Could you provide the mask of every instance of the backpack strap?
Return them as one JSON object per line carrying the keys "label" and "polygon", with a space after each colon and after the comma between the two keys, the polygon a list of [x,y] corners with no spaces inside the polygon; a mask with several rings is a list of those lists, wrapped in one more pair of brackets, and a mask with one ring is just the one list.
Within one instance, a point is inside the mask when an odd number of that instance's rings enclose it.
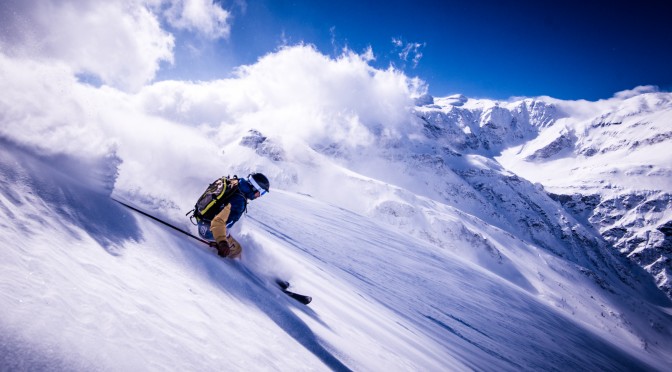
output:
{"label": "backpack strap", "polygon": [[[238,194],[242,196],[245,204],[244,209],[244,213],[247,213],[247,208],[248,202],[247,198],[243,193],[238,186],[239,186],[240,181],[239,179],[235,174],[234,177],[230,179],[230,183],[231,187],[236,187],[236,189],[233,194],[229,196],[229,200],[230,199],[236,194]],[[227,187],[228,189],[228,184]]]}

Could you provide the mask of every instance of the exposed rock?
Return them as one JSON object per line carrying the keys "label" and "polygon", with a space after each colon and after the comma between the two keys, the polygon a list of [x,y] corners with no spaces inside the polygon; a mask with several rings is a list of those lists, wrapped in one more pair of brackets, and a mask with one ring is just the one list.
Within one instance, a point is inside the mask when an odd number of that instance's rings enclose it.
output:
{"label": "exposed rock", "polygon": [[248,131],[248,135],[242,138],[240,142],[240,145],[254,149],[259,155],[270,159],[274,161],[282,161],[284,158],[284,151],[280,146],[271,141],[266,137],[262,135],[259,131],[253,129]]}
{"label": "exposed rock", "polygon": [[546,146],[536,151],[531,155],[525,158],[525,160],[531,161],[539,159],[548,159],[560,154],[565,151],[570,151],[572,150],[577,139],[573,132],[566,132],[561,135],[549,144]]}
{"label": "exposed rock", "polygon": [[641,266],[655,277],[659,286],[672,298],[672,285],[670,273],[672,269],[672,220],[664,220],[666,211],[672,209],[672,194],[650,191],[629,193],[603,200],[597,195],[562,195],[550,194],[553,199],[559,202],[576,216],[584,218],[600,232],[603,238],[623,254]]}

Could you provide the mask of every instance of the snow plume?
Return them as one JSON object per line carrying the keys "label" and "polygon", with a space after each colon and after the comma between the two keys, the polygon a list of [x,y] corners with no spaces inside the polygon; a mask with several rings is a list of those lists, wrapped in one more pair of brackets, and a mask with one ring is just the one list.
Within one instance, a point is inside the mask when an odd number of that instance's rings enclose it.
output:
{"label": "snow plume", "polygon": [[86,124],[96,116],[96,106],[104,102],[96,102],[87,94],[95,90],[87,86],[78,83],[68,68],[60,64],[51,66],[24,59],[12,60],[0,54],[0,82],[6,91],[0,98],[0,135],[17,143],[32,148],[36,153],[47,154],[79,154],[82,158],[102,156],[112,151],[113,145],[105,136],[99,127]]}
{"label": "snow plume", "polygon": [[[0,54],[0,83],[8,93],[0,96],[0,137],[46,159],[52,159],[56,167],[59,158],[64,156],[69,158],[68,164],[74,164],[74,159],[79,159],[82,168],[93,167],[81,181],[90,183],[101,191],[109,192],[115,182],[120,182],[128,189],[139,188],[138,183],[144,183],[143,188],[157,195],[163,195],[174,188],[163,183],[184,186],[178,169],[194,167],[183,162],[193,162],[190,155],[197,150],[205,154],[216,153],[216,149],[205,142],[204,138],[192,129],[177,125],[165,120],[147,115],[136,108],[133,102],[133,96],[108,87],[97,88],[78,82],[69,69],[61,64],[53,65],[21,59],[10,59]],[[155,182],[144,182],[152,178]],[[72,165],[67,171],[75,169]]]}

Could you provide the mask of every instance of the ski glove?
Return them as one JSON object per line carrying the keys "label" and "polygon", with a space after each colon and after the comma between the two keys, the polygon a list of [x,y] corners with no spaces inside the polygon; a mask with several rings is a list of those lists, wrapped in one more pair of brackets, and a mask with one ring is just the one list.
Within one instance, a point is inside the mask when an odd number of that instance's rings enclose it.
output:
{"label": "ski glove", "polygon": [[217,243],[217,247],[218,255],[223,257],[227,257],[229,254],[231,249],[227,241],[225,240],[224,240]]}

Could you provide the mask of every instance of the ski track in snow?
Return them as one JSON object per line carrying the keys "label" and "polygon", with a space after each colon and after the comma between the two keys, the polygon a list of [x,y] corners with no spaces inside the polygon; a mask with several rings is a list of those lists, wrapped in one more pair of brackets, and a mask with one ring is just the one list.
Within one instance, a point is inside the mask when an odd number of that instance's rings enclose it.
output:
{"label": "ski track in snow", "polygon": [[[51,158],[40,158],[10,144],[0,151],[2,229],[0,259],[0,365],[9,370],[461,370],[632,370],[665,369],[671,361],[661,350],[670,350],[670,315],[644,302],[639,309],[616,303],[622,290],[616,282],[614,295],[599,288],[593,281],[578,274],[575,266],[530,247],[494,228],[479,230],[488,239],[518,250],[511,263],[529,284],[520,287],[518,279],[491,272],[449,250],[439,248],[372,219],[306,196],[276,190],[249,205],[249,213],[234,229],[246,249],[241,263],[222,260],[200,243],[127,210],[96,189],[95,185],[54,170]],[[282,294],[272,283],[275,276],[289,280],[297,292],[312,295],[315,301],[308,308]],[[640,314],[656,326],[647,328],[636,322]],[[610,305],[615,315],[598,312]],[[650,340],[646,350],[640,343]]]}

